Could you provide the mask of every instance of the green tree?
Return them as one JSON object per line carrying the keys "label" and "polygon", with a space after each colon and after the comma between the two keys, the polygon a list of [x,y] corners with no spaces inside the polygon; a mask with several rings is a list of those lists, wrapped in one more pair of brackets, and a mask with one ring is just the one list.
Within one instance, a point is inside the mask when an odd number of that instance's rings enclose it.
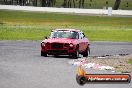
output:
{"label": "green tree", "polygon": [[117,10],[118,10],[119,6],[120,6],[121,0],[115,0],[114,8],[112,9]]}

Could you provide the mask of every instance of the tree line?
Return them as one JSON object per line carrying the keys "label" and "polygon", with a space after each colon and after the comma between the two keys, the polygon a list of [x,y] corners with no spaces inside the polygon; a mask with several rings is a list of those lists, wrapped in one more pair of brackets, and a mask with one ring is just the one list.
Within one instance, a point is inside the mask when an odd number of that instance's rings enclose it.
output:
{"label": "tree line", "polygon": [[[4,0],[4,4],[12,4],[13,5],[15,1],[16,6],[17,5],[22,5],[20,6],[29,5],[31,3],[35,6],[37,6],[38,1],[40,2],[42,7],[52,7],[56,4],[57,0],[8,0]],[[74,6],[75,8],[76,2],[79,2],[79,6],[77,7],[82,8],[80,7],[84,8],[84,4],[85,0],[63,0],[62,3],[62,7],[67,8],[71,8],[73,3]]]}
{"label": "tree line", "polygon": [[[54,7],[56,4],[57,0],[8,0],[4,0],[4,4],[7,4],[7,1],[9,5],[10,4],[12,4],[13,5],[15,1],[16,6],[17,5],[21,5],[22,6],[26,5],[30,5],[31,2],[33,6],[37,6],[38,1],[40,2],[42,7]],[[86,0],[62,0],[62,7],[67,8],[71,8],[72,7],[77,8],[75,7],[80,8],[85,8],[84,5],[86,2]],[[119,8],[121,1],[122,0],[114,0],[115,2],[114,6],[113,7],[114,10],[120,9]],[[108,5],[108,1],[110,0],[106,0],[106,5]],[[76,5],[76,2],[78,2],[78,5]],[[90,0],[91,3],[93,0]],[[10,3],[9,2],[10,1]]]}

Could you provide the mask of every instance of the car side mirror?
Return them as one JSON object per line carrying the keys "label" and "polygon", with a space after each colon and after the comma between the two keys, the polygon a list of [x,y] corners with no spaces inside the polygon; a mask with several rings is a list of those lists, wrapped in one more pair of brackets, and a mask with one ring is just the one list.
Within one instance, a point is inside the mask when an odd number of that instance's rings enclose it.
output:
{"label": "car side mirror", "polygon": [[48,37],[46,36],[43,38],[48,39]]}

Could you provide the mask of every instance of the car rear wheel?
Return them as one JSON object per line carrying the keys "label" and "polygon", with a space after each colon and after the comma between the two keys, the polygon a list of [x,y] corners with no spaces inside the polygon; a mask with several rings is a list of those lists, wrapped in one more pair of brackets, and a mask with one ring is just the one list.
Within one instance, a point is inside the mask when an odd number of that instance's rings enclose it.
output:
{"label": "car rear wheel", "polygon": [[73,60],[74,59],[77,59],[79,56],[79,47],[77,47],[75,51],[72,55]]}
{"label": "car rear wheel", "polygon": [[83,54],[83,57],[88,57],[90,53],[90,47],[87,46],[87,48]]}
{"label": "car rear wheel", "polygon": [[45,53],[41,51],[41,56],[43,56],[47,57],[47,53]]}

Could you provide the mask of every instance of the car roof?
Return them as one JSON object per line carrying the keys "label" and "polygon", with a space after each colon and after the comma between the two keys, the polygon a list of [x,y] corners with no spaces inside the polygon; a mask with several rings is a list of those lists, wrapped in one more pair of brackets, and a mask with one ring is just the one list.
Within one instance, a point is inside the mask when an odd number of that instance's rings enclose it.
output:
{"label": "car roof", "polygon": [[56,29],[54,30],[51,31],[70,31],[81,32],[79,29]]}

